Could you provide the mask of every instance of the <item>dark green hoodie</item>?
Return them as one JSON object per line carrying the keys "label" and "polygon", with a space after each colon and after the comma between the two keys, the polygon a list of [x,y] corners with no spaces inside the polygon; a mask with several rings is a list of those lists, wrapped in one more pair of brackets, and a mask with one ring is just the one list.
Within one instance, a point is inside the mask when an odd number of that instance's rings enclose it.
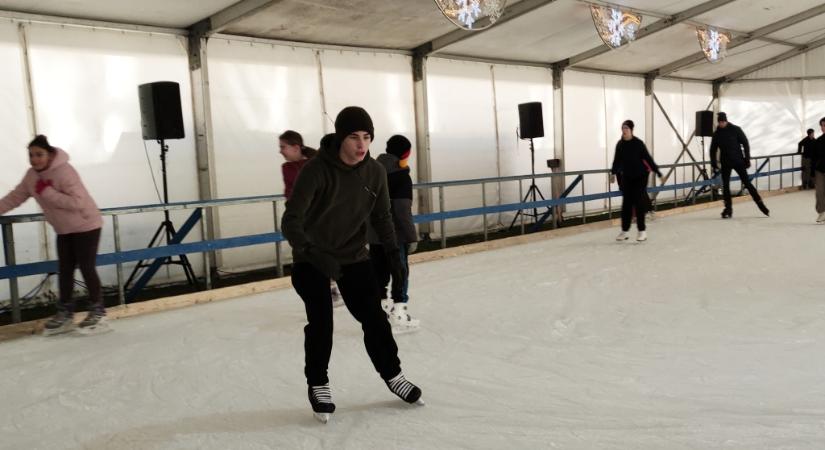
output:
{"label": "dark green hoodie", "polygon": [[293,249],[294,262],[309,262],[302,252],[308,244],[334,257],[339,264],[346,265],[366,260],[370,257],[366,248],[367,238],[367,220],[377,233],[381,242],[388,250],[397,248],[390,207],[386,170],[367,153],[363,161],[354,166],[345,165],[339,158],[340,143],[334,140],[331,146],[320,149],[319,154],[305,165],[300,173],[287,203],[282,222],[282,231]]}

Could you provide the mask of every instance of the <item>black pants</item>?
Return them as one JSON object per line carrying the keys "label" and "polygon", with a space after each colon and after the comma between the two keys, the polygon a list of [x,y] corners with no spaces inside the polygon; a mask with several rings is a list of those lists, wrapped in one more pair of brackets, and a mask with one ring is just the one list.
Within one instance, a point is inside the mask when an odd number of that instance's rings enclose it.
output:
{"label": "black pants", "polygon": [[101,284],[96,268],[96,257],[101,233],[101,229],[97,229],[86,232],[57,235],[57,245],[59,272],[59,295],[60,301],[58,307],[73,314],[76,305],[72,295],[74,284],[74,270],[79,267],[89,293],[89,310],[104,311]]}
{"label": "black pants", "polygon": [[730,184],[731,171],[735,171],[739,177],[743,186],[747,189],[754,202],[759,203],[762,201],[761,197],[755,187],[750,181],[746,168],[742,166],[730,166],[722,165],[721,172],[723,187],[724,204],[726,209],[731,209],[732,207]]}
{"label": "black pants", "polygon": [[646,190],[648,179],[647,175],[639,177],[623,177],[621,187],[623,200],[622,204],[621,219],[623,231],[629,231],[634,211],[635,210],[638,231],[646,231],[645,216],[649,203],[649,198],[647,197]]}
{"label": "black pants", "polygon": [[[382,310],[375,286],[377,286],[370,261],[342,266],[342,277],[336,282],[346,306],[355,319],[361,323],[366,350],[375,368],[385,381],[397,376],[401,371],[400,362],[397,355],[398,351],[386,313]],[[313,386],[322,385],[329,382],[327,371],[333,343],[333,311],[331,299],[329,278],[307,263],[296,263],[293,267],[291,278],[294,287],[304,302],[308,323],[304,328],[305,338],[305,373],[308,385]]]}

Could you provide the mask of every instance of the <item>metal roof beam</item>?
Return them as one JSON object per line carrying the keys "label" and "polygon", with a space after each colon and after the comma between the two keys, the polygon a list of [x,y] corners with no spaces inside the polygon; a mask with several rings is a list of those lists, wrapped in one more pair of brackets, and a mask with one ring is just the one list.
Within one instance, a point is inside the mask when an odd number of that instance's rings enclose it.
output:
{"label": "metal roof beam", "polygon": [[714,81],[722,83],[734,81],[754,72],[764,68],[783,61],[806,52],[825,45],[825,37],[817,40],[809,42],[802,47],[795,48],[779,55],[773,57],[761,62],[728,74]]}

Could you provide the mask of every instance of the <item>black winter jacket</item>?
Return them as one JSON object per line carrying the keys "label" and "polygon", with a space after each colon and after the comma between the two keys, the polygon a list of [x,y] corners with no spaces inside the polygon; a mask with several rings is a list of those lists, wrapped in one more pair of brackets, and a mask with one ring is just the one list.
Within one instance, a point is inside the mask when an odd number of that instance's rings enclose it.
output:
{"label": "black winter jacket", "polygon": [[723,166],[737,167],[744,168],[750,160],[750,149],[748,140],[741,128],[729,122],[725,128],[718,127],[713,135],[710,147],[710,152],[711,166],[718,167],[716,151],[719,148],[722,167]]}
{"label": "black winter jacket", "polygon": [[383,167],[367,153],[366,158],[355,166],[348,166],[341,161],[338,155],[340,144],[334,140],[329,146],[320,150],[318,156],[308,161],[300,173],[287,203],[282,222],[283,233],[292,247],[294,262],[312,262],[303,252],[310,245],[331,256],[341,265],[364,261],[370,257],[367,248],[367,221],[375,229],[381,243],[389,249],[398,248],[391,215],[386,173]]}
{"label": "black winter jacket", "polygon": [[[399,164],[399,159],[393,155],[385,153],[378,156],[376,160],[383,166],[387,173],[388,188],[391,205],[391,211],[397,239],[399,244],[406,244],[418,241],[417,234],[412,215],[413,185],[409,167],[401,168]],[[369,234],[369,243],[379,245],[380,241],[374,231],[370,227]]]}

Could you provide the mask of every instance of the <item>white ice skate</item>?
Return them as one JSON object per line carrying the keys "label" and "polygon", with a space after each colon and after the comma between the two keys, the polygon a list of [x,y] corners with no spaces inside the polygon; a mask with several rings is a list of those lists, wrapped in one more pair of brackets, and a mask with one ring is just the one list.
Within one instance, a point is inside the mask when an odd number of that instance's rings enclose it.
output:
{"label": "white ice skate", "polygon": [[639,242],[643,242],[647,240],[647,236],[646,231],[639,231],[636,239]]}
{"label": "white ice skate", "polygon": [[344,302],[339,289],[334,281],[330,285],[330,289],[332,301],[333,308],[338,308],[344,306]]}
{"label": "white ice skate", "polygon": [[616,238],[616,241],[625,241],[629,239],[628,234],[627,232],[623,231],[619,233]]}
{"label": "white ice skate", "polygon": [[106,317],[103,313],[90,311],[84,320],[79,325],[77,329],[78,333],[85,335],[93,335],[106,333],[112,331]]}
{"label": "white ice skate", "polygon": [[382,300],[381,298],[381,306],[385,313],[389,316],[393,306],[393,302],[392,300],[387,298],[383,298]]}
{"label": "white ice skate", "polygon": [[413,319],[409,314],[407,308],[407,304],[403,303],[395,303],[389,314],[389,319],[393,334],[402,334],[414,332],[420,330],[420,321],[417,319]]}
{"label": "white ice skate", "polygon": [[816,221],[818,224],[825,224],[825,212],[821,213],[820,213],[817,218]]}
{"label": "white ice skate", "polygon": [[62,311],[59,312],[45,323],[42,335],[45,336],[51,336],[69,332],[75,329],[75,326],[72,315]]}

